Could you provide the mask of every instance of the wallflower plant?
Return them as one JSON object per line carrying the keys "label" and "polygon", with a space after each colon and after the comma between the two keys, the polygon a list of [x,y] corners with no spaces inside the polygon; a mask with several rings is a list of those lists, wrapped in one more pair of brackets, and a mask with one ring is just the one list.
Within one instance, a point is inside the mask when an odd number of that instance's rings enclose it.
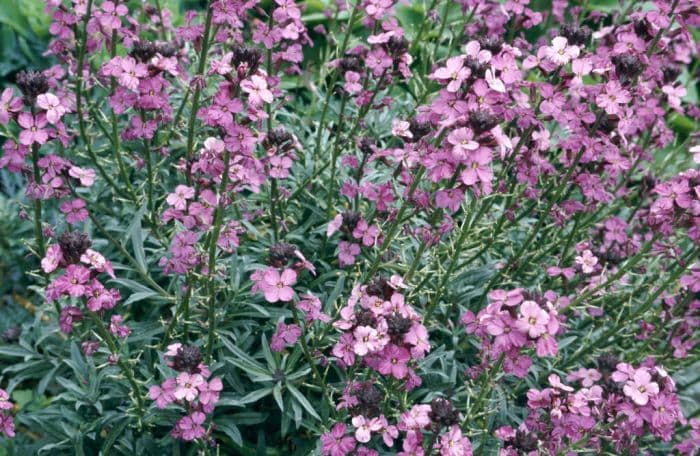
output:
{"label": "wallflower plant", "polygon": [[[698,5],[694,0],[606,1],[339,0],[334,2],[207,0],[200,9],[181,14],[161,1],[48,0],[51,68],[23,72],[0,95],[1,168],[22,178],[26,189],[17,209],[34,233],[25,243],[36,269],[26,271],[37,316],[0,347],[0,441],[9,454],[258,454],[377,455],[699,454],[697,367],[700,360],[700,171],[698,167]],[[47,400],[32,407],[13,405],[18,388],[34,390]]]}

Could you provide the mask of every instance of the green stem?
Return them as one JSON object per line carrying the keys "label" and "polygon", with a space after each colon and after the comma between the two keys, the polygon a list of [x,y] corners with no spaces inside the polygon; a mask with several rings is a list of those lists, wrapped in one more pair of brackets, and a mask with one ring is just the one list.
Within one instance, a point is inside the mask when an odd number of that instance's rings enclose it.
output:
{"label": "green stem", "polygon": [[202,89],[202,82],[200,80],[204,73],[210,42],[210,36],[213,13],[213,9],[211,5],[211,0],[207,2],[204,34],[202,40],[197,71],[194,78],[195,86],[193,97],[192,106],[190,114],[187,132],[186,155],[186,162],[187,170],[186,175],[188,184],[191,184],[191,176],[189,164],[193,152],[194,144],[194,130]]}
{"label": "green stem", "polygon": [[144,416],[144,400],[139,386],[135,378],[133,371],[128,363],[124,362],[119,354],[119,350],[114,339],[105,326],[103,322],[96,313],[88,310],[88,314],[89,314],[97,332],[100,336],[107,344],[110,351],[113,355],[117,357],[117,364],[126,377],[132,388],[137,407],[137,413],[140,419]]}
{"label": "green stem", "polygon": [[209,301],[208,306],[208,334],[205,359],[207,364],[211,359],[215,337],[216,325],[216,298],[214,290],[214,274],[216,255],[216,250],[223,222],[223,218],[225,195],[229,181],[230,153],[227,148],[224,154],[224,166],[219,193],[219,201],[215,213],[214,220],[213,231],[209,240],[208,251],[209,256],[208,261],[208,269],[207,273]]}

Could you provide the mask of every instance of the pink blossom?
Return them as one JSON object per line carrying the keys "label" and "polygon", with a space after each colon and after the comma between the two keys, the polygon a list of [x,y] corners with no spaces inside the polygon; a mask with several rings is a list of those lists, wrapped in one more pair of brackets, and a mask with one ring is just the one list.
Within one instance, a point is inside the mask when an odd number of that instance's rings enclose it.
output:
{"label": "pink blossom", "polygon": [[355,449],[355,440],[352,436],[346,435],[347,427],[344,423],[336,423],[329,432],[321,435],[320,439],[322,443],[322,447],[321,451],[324,456],[345,456]]}
{"label": "pink blossom", "polygon": [[41,265],[44,272],[48,274],[56,270],[59,265],[63,259],[63,254],[61,250],[59,245],[53,244],[47,248],[45,256],[41,261]]}
{"label": "pink blossom", "polygon": [[186,416],[179,420],[176,426],[175,434],[181,436],[183,440],[190,441],[203,437],[206,433],[205,429],[201,426],[204,422],[206,418],[205,414],[196,410],[190,415]]}
{"label": "pink blossom", "polygon": [[353,333],[355,341],[353,349],[355,353],[360,356],[365,356],[367,353],[379,351],[382,347],[377,330],[369,326],[358,326]]}
{"label": "pink blossom", "polygon": [[279,301],[292,301],[294,294],[294,290],[290,287],[296,283],[297,274],[294,270],[286,269],[280,274],[276,268],[271,267],[264,271],[261,283],[261,288],[267,301],[271,303]]}
{"label": "pink blossom", "polygon": [[569,46],[566,37],[558,36],[552,40],[552,45],[546,48],[546,56],[550,61],[559,66],[565,65],[570,61],[578,57],[580,50],[578,46]]}
{"label": "pink blossom", "polygon": [[368,419],[361,415],[359,415],[352,418],[352,423],[355,428],[355,439],[359,442],[364,443],[368,442],[371,438],[371,433],[381,430],[382,428],[381,422],[376,418]]}
{"label": "pink blossom", "polygon": [[174,193],[170,193],[167,197],[166,202],[173,207],[178,210],[184,210],[187,204],[187,200],[189,200],[193,198],[195,194],[195,190],[191,187],[184,185],[177,185]]}
{"label": "pink blossom", "polygon": [[595,267],[598,262],[598,258],[588,249],[583,251],[581,255],[577,256],[575,259],[576,264],[580,265],[583,273],[589,274],[595,271]]}
{"label": "pink blossom", "polygon": [[655,395],[659,393],[659,387],[657,383],[652,381],[650,374],[646,368],[639,368],[634,373],[632,377],[625,384],[622,391],[637,404],[642,406],[647,404],[651,395]]}
{"label": "pink blossom", "polygon": [[530,338],[535,338],[546,332],[549,320],[549,316],[546,311],[539,306],[535,301],[524,301],[520,306],[520,316],[516,323],[516,327],[521,331],[528,334]]}
{"label": "pink blossom", "polygon": [[185,400],[192,403],[199,394],[199,386],[205,382],[204,378],[199,374],[191,374],[187,372],[181,372],[176,379],[176,387],[173,396],[178,400]]}
{"label": "pink blossom", "polygon": [[65,114],[66,110],[57,96],[50,93],[46,93],[37,96],[36,102],[38,107],[45,110],[46,120],[53,125],[60,121],[61,117]]}
{"label": "pink blossom", "polygon": [[256,75],[252,75],[249,80],[245,80],[240,83],[240,86],[243,91],[249,94],[249,102],[255,106],[259,106],[265,103],[272,103],[274,98],[272,93],[268,88],[267,81],[263,77]]}
{"label": "pink blossom", "polygon": [[74,178],[79,180],[81,185],[85,187],[89,187],[93,185],[95,180],[96,174],[95,170],[88,168],[84,169],[76,166],[72,166],[68,172],[70,176]]}
{"label": "pink blossom", "polygon": [[285,346],[291,346],[298,340],[302,333],[301,328],[295,324],[287,325],[282,322],[278,323],[276,332],[273,334],[270,345],[271,349],[276,352],[280,352],[284,350]]}
{"label": "pink blossom", "polygon": [[47,123],[46,114],[41,113],[34,116],[30,113],[26,112],[21,112],[18,117],[17,122],[23,129],[19,135],[19,140],[22,145],[29,146],[35,143],[42,145],[48,141],[48,130],[45,129]]}
{"label": "pink blossom", "polygon": [[479,144],[473,140],[474,135],[471,129],[464,127],[451,131],[447,138],[448,143],[452,144],[452,155],[457,160],[465,160],[471,152],[479,148]]}
{"label": "pink blossom", "polygon": [[622,87],[618,81],[613,80],[606,83],[604,92],[600,93],[596,98],[596,102],[598,106],[604,109],[607,114],[612,115],[617,115],[621,113],[620,105],[627,104],[631,99],[630,93]]}
{"label": "pink blossom", "polygon": [[70,224],[75,224],[83,221],[88,218],[89,214],[86,208],[86,204],[84,200],[80,199],[74,199],[61,203],[60,208],[61,212],[65,214],[66,221]]}
{"label": "pink blossom", "polygon": [[393,344],[388,344],[382,353],[378,368],[378,371],[383,375],[391,375],[398,379],[402,379],[407,375],[408,371],[407,363],[410,359],[410,354],[408,350],[402,347],[397,346]]}

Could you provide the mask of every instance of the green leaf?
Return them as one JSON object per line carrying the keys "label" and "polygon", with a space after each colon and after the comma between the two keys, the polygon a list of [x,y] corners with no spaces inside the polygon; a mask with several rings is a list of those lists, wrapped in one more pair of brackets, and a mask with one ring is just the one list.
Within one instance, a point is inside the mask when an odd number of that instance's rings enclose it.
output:
{"label": "green leaf", "polygon": [[319,416],[314,408],[308,400],[294,385],[290,384],[286,384],[286,387],[303,408],[312,416],[318,420],[320,420],[320,416]]}
{"label": "green leaf", "polygon": [[136,213],[132,222],[128,229],[128,233],[131,240],[136,260],[142,271],[149,271],[145,257],[143,232],[141,222],[143,216],[146,210],[146,205],[144,204]]}

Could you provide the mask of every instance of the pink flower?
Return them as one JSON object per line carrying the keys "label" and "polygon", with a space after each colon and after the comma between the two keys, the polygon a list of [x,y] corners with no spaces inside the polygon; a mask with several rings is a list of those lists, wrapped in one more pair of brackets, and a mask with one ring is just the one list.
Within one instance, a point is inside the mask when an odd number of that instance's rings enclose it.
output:
{"label": "pink flower", "polygon": [[[132,57],[122,57],[119,61],[119,67],[117,71],[119,71],[118,80],[120,85],[134,91],[138,90],[140,78],[144,78],[148,75],[148,71],[146,65],[139,63]],[[133,118],[138,119],[138,116]]]}
{"label": "pink flower", "polygon": [[126,15],[128,12],[128,8],[123,4],[116,5],[111,1],[105,1],[101,7],[104,13],[99,15],[99,23],[108,31],[120,28],[121,26],[121,21],[120,17]]}
{"label": "pink flower", "polygon": [[274,178],[283,179],[289,177],[289,170],[292,166],[292,161],[290,157],[284,156],[272,156],[269,161],[270,167],[270,171],[269,175]]}
{"label": "pink flower", "polygon": [[17,112],[22,109],[22,99],[13,97],[13,92],[11,88],[5,88],[0,96],[0,125],[6,125],[9,121],[11,113]]}
{"label": "pink flower", "polygon": [[191,441],[204,436],[206,432],[204,428],[200,425],[206,420],[206,416],[203,412],[195,411],[190,416],[186,416],[179,420],[176,426],[176,434],[181,436],[182,440]]}
{"label": "pink flower", "polygon": [[528,334],[530,338],[535,338],[543,334],[547,331],[547,324],[549,321],[549,316],[546,311],[539,306],[535,301],[524,301],[520,306],[520,313],[521,315],[516,322],[516,327],[521,331]]}
{"label": "pink flower", "polygon": [[580,265],[583,273],[589,274],[595,271],[595,267],[598,262],[598,258],[588,249],[583,251],[581,255],[576,257],[575,260],[576,264]]}
{"label": "pink flower", "polygon": [[468,68],[464,67],[464,56],[456,56],[448,59],[445,67],[439,68],[430,75],[431,78],[444,82],[448,82],[446,89],[449,92],[457,92],[464,81],[470,77],[472,71]]}
{"label": "pink flower", "polygon": [[89,213],[85,207],[86,205],[85,201],[81,199],[75,199],[61,203],[60,208],[61,212],[65,214],[66,221],[70,224],[75,224],[83,221],[88,218]]}
{"label": "pink flower", "polygon": [[398,137],[405,138],[413,138],[413,134],[410,130],[410,124],[408,121],[404,121],[399,119],[392,119],[392,134]]}
{"label": "pink flower", "polygon": [[85,264],[92,266],[96,271],[101,272],[107,273],[110,277],[115,278],[115,276],[112,264],[100,253],[92,249],[88,249],[80,256],[80,261]]}
{"label": "pink flower", "polygon": [[612,115],[622,114],[620,106],[628,103],[631,99],[630,93],[622,87],[618,81],[613,80],[606,83],[604,92],[599,94],[596,98],[596,104],[600,107],[604,109],[607,114]]}
{"label": "pink flower", "polygon": [[352,71],[347,71],[344,75],[345,82],[344,87],[345,91],[351,94],[356,94],[362,90],[362,86],[360,83],[361,76],[359,73]]}
{"label": "pink flower", "polygon": [[174,398],[170,392],[156,385],[149,387],[149,397],[156,402],[156,406],[160,409],[164,408],[174,401]]}
{"label": "pink flower", "polygon": [[361,415],[359,415],[352,418],[352,425],[356,428],[355,433],[355,439],[359,442],[364,443],[368,442],[371,438],[371,433],[381,430],[382,428],[381,422],[376,418],[369,420]]}
{"label": "pink flower", "polygon": [[46,93],[37,96],[36,102],[38,107],[46,111],[45,115],[48,122],[52,124],[56,124],[66,112],[65,107],[61,103],[58,97],[50,93]]}
{"label": "pink flower", "polygon": [[61,250],[59,245],[55,244],[51,244],[47,249],[45,257],[41,261],[41,265],[44,272],[48,274],[56,270],[58,266],[63,259],[63,254]]}
{"label": "pink flower", "polygon": [[261,288],[267,301],[271,303],[279,301],[292,301],[294,294],[294,290],[290,287],[296,283],[297,274],[294,270],[286,269],[280,274],[276,268],[270,267],[263,274],[261,284]]}
{"label": "pink flower", "polygon": [[625,395],[629,397],[638,405],[642,406],[648,403],[650,395],[655,395],[659,393],[659,387],[657,383],[651,381],[651,376],[646,368],[639,368],[634,373],[632,377],[626,383],[623,388]]}
{"label": "pink flower", "polygon": [[89,187],[93,185],[96,177],[96,173],[92,168],[84,169],[76,166],[72,166],[68,172],[70,176],[74,178],[79,180],[81,185],[85,187]]}
{"label": "pink flower", "polygon": [[19,114],[17,121],[19,125],[23,128],[19,135],[20,144],[27,146],[30,146],[35,143],[42,145],[48,141],[48,131],[44,128],[47,124],[47,120],[45,114],[41,113],[35,116],[27,112],[23,112]]}
{"label": "pink flower", "polygon": [[65,275],[62,276],[55,280],[55,285],[62,294],[67,294],[73,297],[81,297],[86,293],[87,289],[86,285],[90,278],[90,270],[80,265],[72,264],[67,266]]}
{"label": "pink flower", "polygon": [[321,451],[324,456],[345,456],[355,449],[355,440],[352,436],[346,435],[347,427],[344,423],[337,423],[331,428],[330,432],[321,435],[320,439],[322,443],[322,447]]}
{"label": "pink flower", "polygon": [[273,351],[280,352],[284,350],[285,346],[292,346],[298,340],[302,333],[301,329],[297,324],[287,325],[281,322],[279,322],[276,331],[272,337],[270,346]]}
{"label": "pink flower", "polygon": [[448,143],[452,144],[452,155],[457,160],[465,160],[471,152],[479,148],[479,144],[473,140],[474,135],[471,129],[464,127],[455,130],[450,133],[447,138]]}
{"label": "pink flower", "polygon": [[199,402],[203,404],[209,404],[214,405],[219,399],[220,393],[223,389],[223,385],[222,381],[219,377],[215,377],[208,382],[209,383],[205,382],[199,385]]}
{"label": "pink flower", "polygon": [[191,374],[187,372],[181,372],[176,379],[176,387],[173,396],[178,400],[185,400],[192,403],[199,394],[199,388],[205,381],[201,374]]}
{"label": "pink flower", "polygon": [[408,368],[407,364],[410,359],[410,354],[408,350],[402,347],[399,347],[393,344],[389,344],[385,349],[379,362],[378,371],[383,375],[391,375],[398,379],[402,379],[408,374]]}
{"label": "pink flower", "polygon": [[240,86],[243,91],[249,94],[249,102],[255,106],[259,106],[265,103],[272,103],[273,99],[273,94],[268,88],[267,81],[263,77],[256,75],[252,75],[249,80],[245,80],[240,83]]}
{"label": "pink flower", "polygon": [[354,331],[355,344],[353,348],[355,353],[360,356],[363,356],[370,352],[375,352],[381,349],[381,344],[377,330],[369,326],[358,326]]}
{"label": "pink flower", "polygon": [[546,48],[546,56],[550,61],[559,66],[566,65],[569,61],[578,57],[580,50],[578,46],[569,46],[566,37],[558,36],[552,40],[552,45]]}
{"label": "pink flower", "polygon": [[178,210],[184,210],[187,204],[187,200],[189,200],[193,198],[195,194],[195,190],[192,188],[185,185],[179,185],[175,187],[175,192],[168,195],[166,201],[169,205],[174,207]]}
{"label": "pink flower", "polygon": [[1,389],[0,390],[0,410],[9,410],[13,408],[13,404],[11,403],[9,399],[9,395],[5,390]]}
{"label": "pink flower", "polygon": [[355,259],[357,255],[359,255],[361,249],[360,248],[359,244],[354,243],[350,243],[346,241],[340,241],[339,246],[339,265],[342,267],[349,266],[355,263]]}
{"label": "pink flower", "polygon": [[78,323],[82,320],[83,316],[82,311],[78,307],[72,306],[65,306],[61,311],[59,318],[59,326],[62,332],[69,334],[72,332],[74,324]]}

